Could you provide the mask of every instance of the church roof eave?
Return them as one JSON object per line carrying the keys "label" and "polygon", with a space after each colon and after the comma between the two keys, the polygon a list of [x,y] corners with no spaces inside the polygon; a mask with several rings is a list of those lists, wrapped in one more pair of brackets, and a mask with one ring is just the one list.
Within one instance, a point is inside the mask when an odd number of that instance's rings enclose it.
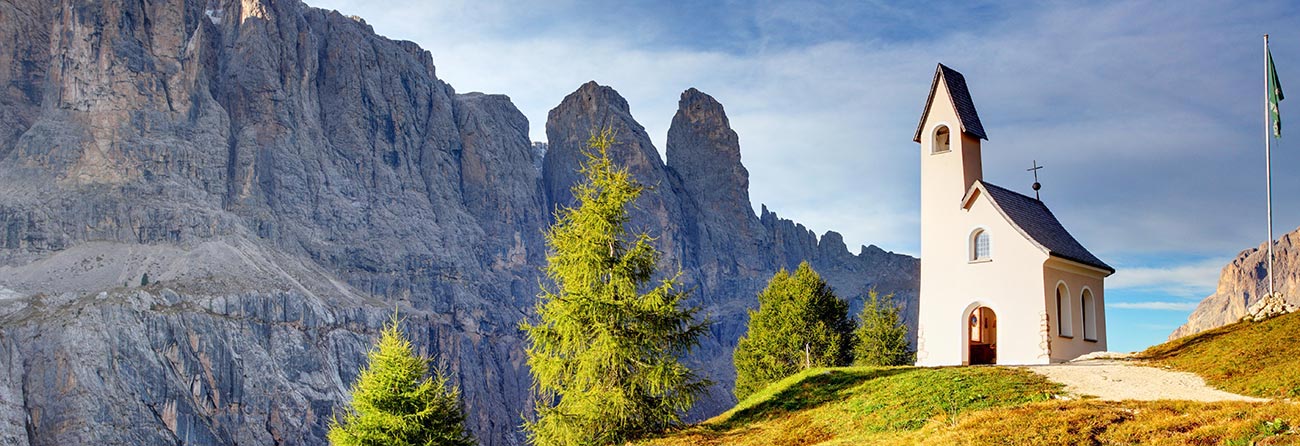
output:
{"label": "church roof eave", "polygon": [[988,140],[979,118],[963,76],[958,72],[940,63],[937,67],[925,106],[915,133],[914,142],[920,142],[924,124],[933,103],[935,94],[941,79],[949,92],[950,103],[956,111],[962,132],[983,140]]}
{"label": "church roof eave", "polygon": [[978,191],[988,196],[995,209],[1024,237],[1049,256],[1055,257],[1100,270],[1108,276],[1114,273],[1115,269],[1098,258],[1079,243],[1061,224],[1041,201],[995,185],[981,181],[976,181],[963,197],[962,206],[967,207]]}

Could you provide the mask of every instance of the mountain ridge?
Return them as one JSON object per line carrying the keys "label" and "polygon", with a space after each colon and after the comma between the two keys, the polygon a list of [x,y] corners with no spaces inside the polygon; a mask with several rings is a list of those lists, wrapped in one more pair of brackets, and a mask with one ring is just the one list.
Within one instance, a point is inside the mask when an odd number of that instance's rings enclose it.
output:
{"label": "mountain ridge", "polygon": [[[382,323],[399,307],[419,351],[439,358],[466,398],[471,428],[484,445],[522,444],[519,415],[531,407],[530,380],[517,324],[533,307],[546,251],[542,233],[567,195],[585,135],[598,122],[621,125],[622,143],[614,155],[650,187],[631,225],[661,236],[666,265],[680,265],[697,293],[691,298],[718,322],[689,361],[718,383],[692,414],[699,418],[730,407],[730,354],[758,290],[775,270],[808,259],[856,306],[869,286],[896,293],[914,316],[918,266],[915,258],[867,249],[854,256],[833,231],[822,237],[767,210],[752,211],[739,146],[719,103],[696,90],[686,90],[664,160],[614,89],[588,82],[553,110],[543,149],[529,140],[529,122],[504,95],[458,92],[437,77],[431,54],[413,43],[380,38],[364,21],[289,0],[60,1],[57,7],[25,0],[0,5],[0,62],[0,143],[0,358],[0,444],[32,445],[92,443],[319,444]],[[733,233],[718,225],[735,220],[741,229]]]}

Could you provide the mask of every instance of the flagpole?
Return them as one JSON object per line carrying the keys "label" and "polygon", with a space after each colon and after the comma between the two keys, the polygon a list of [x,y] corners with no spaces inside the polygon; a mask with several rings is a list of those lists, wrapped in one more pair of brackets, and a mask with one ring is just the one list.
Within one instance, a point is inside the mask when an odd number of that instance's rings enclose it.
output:
{"label": "flagpole", "polygon": [[1268,34],[1264,34],[1265,59],[1264,63],[1265,91],[1264,103],[1266,160],[1266,186],[1268,242],[1267,244],[1269,293],[1271,297],[1274,293],[1274,278],[1273,271],[1274,261],[1271,188],[1271,134],[1272,130],[1270,108],[1270,93],[1271,84],[1269,60]]}

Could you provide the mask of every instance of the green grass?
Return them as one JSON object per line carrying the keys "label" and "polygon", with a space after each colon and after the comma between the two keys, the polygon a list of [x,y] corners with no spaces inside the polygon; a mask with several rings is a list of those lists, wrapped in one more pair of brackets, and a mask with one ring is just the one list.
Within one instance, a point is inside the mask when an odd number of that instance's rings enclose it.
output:
{"label": "green grass", "polygon": [[1060,387],[1033,373],[1016,369],[985,367],[921,368],[904,367],[895,368],[854,367],[846,368],[813,369],[790,377],[755,393],[731,410],[702,424],[644,444],[806,445],[813,444],[860,444],[864,442],[897,441],[899,435],[914,431],[930,423],[953,424],[965,414],[989,408],[1008,407],[1048,400],[1061,391]]}
{"label": "green grass", "polygon": [[1232,392],[1266,398],[1300,398],[1300,313],[1293,313],[1262,322],[1241,322],[1151,347],[1138,356],[1155,364],[1200,375],[1211,385]]}

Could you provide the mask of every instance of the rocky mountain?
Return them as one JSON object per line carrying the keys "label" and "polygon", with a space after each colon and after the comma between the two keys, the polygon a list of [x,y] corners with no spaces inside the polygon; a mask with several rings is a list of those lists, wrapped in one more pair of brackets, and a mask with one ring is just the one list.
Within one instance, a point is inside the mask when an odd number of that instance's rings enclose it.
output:
{"label": "rocky mountain", "polygon": [[729,393],[735,377],[730,353],[746,328],[747,310],[757,304],[756,295],[779,268],[791,269],[807,259],[857,312],[869,289],[875,287],[883,293],[896,293],[910,321],[915,320],[917,291],[919,286],[919,261],[912,257],[890,253],[873,246],[862,248],[857,256],[849,252],[840,233],[828,232],[819,238],[804,226],[782,218],[762,207],[762,216],[754,215],[748,196],[748,172],[741,163],[738,136],[731,128],[721,104],[711,97],[692,88],[683,93],[669,132],[666,164],[660,158],[644,129],[631,116],[627,102],[613,89],[590,81],[568,96],[548,114],[547,133],[548,143],[542,179],[553,207],[571,204],[569,189],[577,179],[577,170],[556,165],[576,166],[592,128],[608,126],[619,136],[610,156],[649,189],[632,210],[631,227],[655,235],[658,247],[666,253],[661,269],[671,271],[681,267],[686,285],[695,289],[694,301],[704,306],[713,324],[712,334],[693,358],[718,384],[710,396],[696,406],[695,416],[715,415],[736,403]]}
{"label": "rocky mountain", "polygon": [[[1201,302],[1189,317],[1188,321],[1169,336],[1171,340],[1205,331],[1239,321],[1246,314],[1249,307],[1264,297],[1268,291],[1267,258],[1267,245],[1262,245],[1243,251],[1222,270],[1216,291]],[[1280,237],[1274,246],[1274,258],[1275,289],[1283,294],[1285,300],[1294,305],[1300,305],[1300,228]]]}
{"label": "rocky mountain", "polygon": [[616,91],[592,82],[569,95],[548,115],[546,145],[528,141],[529,123],[505,96],[457,92],[437,78],[430,54],[414,44],[379,37],[364,21],[289,0],[45,0],[0,2],[0,374],[0,445],[119,444],[319,444],[380,326],[397,307],[421,351],[437,357],[464,392],[471,428],[484,445],[521,444],[520,418],[532,406],[519,322],[533,307],[546,251],[542,236],[556,206],[567,205],[584,141],[593,126],[613,126],[621,142],[612,155],[651,189],[638,204],[631,224],[658,236],[666,268],[681,268],[714,326],[690,360],[718,384],[693,414],[704,417],[730,406],[731,352],[760,289],[775,270],[808,259],[857,308],[868,287],[896,293],[914,318],[918,261],[870,246],[853,255],[834,231],[820,236],[765,209],[753,213],[738,139],[718,101],[693,89],[683,93],[663,159]]}

